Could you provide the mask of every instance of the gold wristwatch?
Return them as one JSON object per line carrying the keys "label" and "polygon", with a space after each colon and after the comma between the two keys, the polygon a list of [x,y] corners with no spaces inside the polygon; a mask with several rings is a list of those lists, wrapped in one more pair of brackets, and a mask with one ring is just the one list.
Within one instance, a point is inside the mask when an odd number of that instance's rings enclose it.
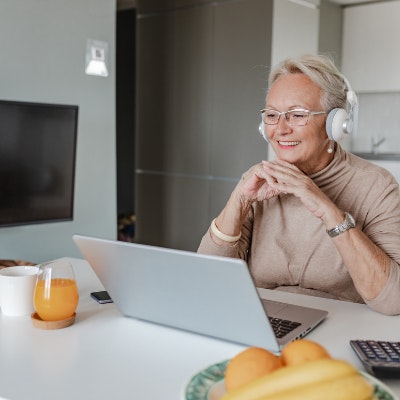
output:
{"label": "gold wristwatch", "polygon": [[345,212],[345,220],[340,224],[331,229],[327,230],[326,231],[330,237],[335,237],[344,232],[352,228],[355,228],[355,221],[351,214]]}

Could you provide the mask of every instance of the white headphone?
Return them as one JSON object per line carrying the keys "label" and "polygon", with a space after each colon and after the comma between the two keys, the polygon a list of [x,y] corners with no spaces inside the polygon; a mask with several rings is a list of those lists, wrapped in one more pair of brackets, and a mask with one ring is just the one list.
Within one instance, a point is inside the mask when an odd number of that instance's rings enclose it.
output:
{"label": "white headphone", "polygon": [[[355,92],[351,88],[350,84],[344,76],[343,78],[347,87],[346,100],[348,104],[348,111],[342,108],[333,108],[328,114],[326,122],[326,130],[330,140],[339,141],[344,138],[346,134],[355,134],[357,129],[358,115],[358,100]],[[265,125],[262,120],[259,126],[259,132],[264,139],[268,142],[269,141],[265,131]]]}
{"label": "white headphone", "polygon": [[340,141],[347,134],[351,134],[355,135],[357,130],[358,114],[358,101],[356,93],[352,90],[350,84],[344,76],[343,78],[347,87],[346,99],[348,106],[348,111],[342,108],[336,108],[330,111],[327,117],[326,124],[326,129],[329,139],[336,141]]}

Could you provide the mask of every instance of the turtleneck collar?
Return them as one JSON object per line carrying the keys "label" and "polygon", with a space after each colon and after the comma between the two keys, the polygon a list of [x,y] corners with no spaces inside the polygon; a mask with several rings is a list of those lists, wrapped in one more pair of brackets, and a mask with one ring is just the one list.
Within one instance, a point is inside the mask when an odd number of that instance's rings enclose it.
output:
{"label": "turtleneck collar", "polygon": [[310,175],[310,178],[316,183],[324,181],[329,180],[337,174],[340,168],[340,164],[347,158],[347,152],[338,144],[340,143],[335,143],[335,149],[333,158],[329,164],[321,170],[317,172]]}

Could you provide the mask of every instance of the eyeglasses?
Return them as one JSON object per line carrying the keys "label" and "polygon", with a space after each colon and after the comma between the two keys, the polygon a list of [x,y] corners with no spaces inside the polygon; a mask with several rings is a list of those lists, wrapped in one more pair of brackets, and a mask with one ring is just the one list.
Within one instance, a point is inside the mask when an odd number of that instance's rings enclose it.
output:
{"label": "eyeglasses", "polygon": [[290,125],[295,126],[305,126],[308,122],[311,115],[327,114],[323,111],[312,111],[304,109],[298,108],[299,109],[294,109],[284,112],[280,112],[276,110],[272,109],[265,109],[261,110],[262,118],[263,122],[268,125],[277,125],[282,114],[283,116],[284,114],[286,122]]}

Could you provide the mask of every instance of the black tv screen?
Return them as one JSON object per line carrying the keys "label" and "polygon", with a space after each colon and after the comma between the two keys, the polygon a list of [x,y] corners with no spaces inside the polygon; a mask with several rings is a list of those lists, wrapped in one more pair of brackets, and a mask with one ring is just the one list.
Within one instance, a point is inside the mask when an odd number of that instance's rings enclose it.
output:
{"label": "black tv screen", "polygon": [[0,227],[73,220],[73,215],[76,149],[78,113],[78,106],[68,105],[20,102],[0,100]]}

